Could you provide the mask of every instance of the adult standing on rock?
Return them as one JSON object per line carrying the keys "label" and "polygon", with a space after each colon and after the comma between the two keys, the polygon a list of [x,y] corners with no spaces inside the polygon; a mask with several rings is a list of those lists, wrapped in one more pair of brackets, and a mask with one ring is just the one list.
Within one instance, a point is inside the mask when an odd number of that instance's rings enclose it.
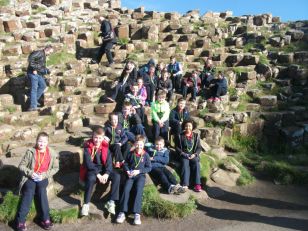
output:
{"label": "adult standing on rock", "polygon": [[50,73],[49,69],[46,68],[46,56],[52,53],[53,52],[53,48],[51,45],[47,45],[44,49],[40,50],[34,51],[29,55],[28,59],[28,63],[27,76],[31,83],[30,88],[30,106],[28,110],[33,111],[37,110],[38,102],[38,101],[43,94],[46,87],[46,83],[44,78],[44,74],[45,75]]}
{"label": "adult standing on rock", "polygon": [[100,34],[102,38],[102,43],[100,47],[99,51],[96,58],[91,60],[91,64],[96,64],[100,63],[101,60],[103,55],[106,53],[107,59],[109,64],[108,65],[108,66],[112,66],[114,62],[113,59],[112,55],[111,50],[113,46],[116,42],[116,36],[111,24],[105,17],[101,16],[99,19],[101,23],[101,29],[100,27],[101,32]]}

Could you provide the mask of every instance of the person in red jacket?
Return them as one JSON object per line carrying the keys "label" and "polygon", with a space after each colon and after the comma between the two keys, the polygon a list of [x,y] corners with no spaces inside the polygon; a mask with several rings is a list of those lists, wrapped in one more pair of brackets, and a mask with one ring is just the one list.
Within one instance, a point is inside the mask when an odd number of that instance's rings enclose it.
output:
{"label": "person in red jacket", "polygon": [[105,136],[104,128],[98,126],[94,128],[91,140],[85,141],[83,159],[83,163],[85,186],[84,203],[82,207],[81,214],[83,216],[87,216],[89,213],[89,204],[94,185],[97,182],[104,184],[112,182],[110,200],[105,204],[105,208],[107,209],[110,214],[115,214],[115,201],[119,200],[119,195],[120,175],[113,170],[112,163],[112,158],[111,154],[109,150],[109,138]]}
{"label": "person in red jacket", "polygon": [[196,100],[196,97],[200,89],[201,85],[201,80],[197,71],[193,71],[191,75],[183,79],[182,86],[182,94],[184,99],[186,99],[188,93],[191,93],[192,95],[191,100],[194,101]]}

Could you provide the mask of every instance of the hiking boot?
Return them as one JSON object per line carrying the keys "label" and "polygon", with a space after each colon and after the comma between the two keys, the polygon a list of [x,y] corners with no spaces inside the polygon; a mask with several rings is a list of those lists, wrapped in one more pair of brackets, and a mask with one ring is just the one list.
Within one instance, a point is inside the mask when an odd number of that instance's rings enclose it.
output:
{"label": "hiking boot", "polygon": [[105,205],[106,206],[104,206],[106,210],[107,208],[107,211],[111,214],[115,215],[115,202],[113,200],[109,200]]}
{"label": "hiking boot", "polygon": [[85,204],[82,206],[81,215],[82,216],[88,216],[89,214],[89,204]]}
{"label": "hiking boot", "polygon": [[18,231],[26,231],[27,229],[25,221],[24,223],[18,223],[16,229]]}
{"label": "hiking boot", "polygon": [[41,224],[42,228],[46,230],[50,230],[53,226],[53,224],[48,218],[46,221],[42,221]]}
{"label": "hiking boot", "polygon": [[125,213],[124,212],[120,212],[117,217],[116,221],[117,223],[122,224],[125,220]]}
{"label": "hiking boot", "polygon": [[141,218],[140,214],[137,214],[137,212],[134,216],[134,225],[141,225]]}
{"label": "hiking boot", "polygon": [[200,184],[196,184],[194,188],[194,191],[197,192],[201,192],[202,190],[201,185]]}

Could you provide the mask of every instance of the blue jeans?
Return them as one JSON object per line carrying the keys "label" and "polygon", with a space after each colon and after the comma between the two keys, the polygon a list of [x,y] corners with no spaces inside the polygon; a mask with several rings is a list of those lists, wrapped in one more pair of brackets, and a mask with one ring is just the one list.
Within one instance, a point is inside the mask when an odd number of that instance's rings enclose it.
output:
{"label": "blue jeans", "polygon": [[35,75],[31,73],[28,73],[28,78],[29,78],[31,82],[30,97],[30,108],[37,108],[37,105],[38,101],[43,94],[44,91],[46,87],[46,83],[44,78],[40,75]]}

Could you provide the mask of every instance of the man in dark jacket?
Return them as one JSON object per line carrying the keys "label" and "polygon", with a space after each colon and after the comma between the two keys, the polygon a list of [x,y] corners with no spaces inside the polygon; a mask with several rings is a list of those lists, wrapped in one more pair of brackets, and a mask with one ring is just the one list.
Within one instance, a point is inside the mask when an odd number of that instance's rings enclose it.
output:
{"label": "man in dark jacket", "polygon": [[53,49],[51,45],[47,45],[44,49],[40,50],[34,51],[29,55],[28,60],[28,64],[27,75],[31,83],[30,88],[30,106],[29,111],[32,111],[37,110],[38,101],[43,94],[46,87],[46,83],[44,78],[43,76],[50,73],[48,69],[46,67],[46,56],[52,53]]}
{"label": "man in dark jacket", "polygon": [[100,63],[102,56],[106,53],[107,58],[109,65],[107,66],[112,66],[114,62],[113,59],[111,52],[111,50],[113,46],[116,42],[116,39],[115,32],[113,31],[111,23],[103,17],[101,15],[100,19],[101,25],[100,31],[101,30],[102,43],[96,58],[91,61],[92,64]]}

